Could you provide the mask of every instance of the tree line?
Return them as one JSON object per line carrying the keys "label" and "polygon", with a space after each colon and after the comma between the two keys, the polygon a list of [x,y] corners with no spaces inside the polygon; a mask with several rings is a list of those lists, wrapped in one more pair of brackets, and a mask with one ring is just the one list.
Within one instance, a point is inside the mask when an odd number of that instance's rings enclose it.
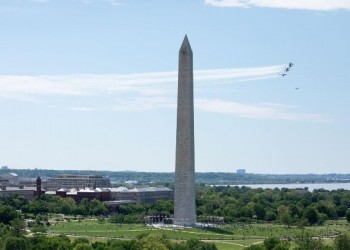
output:
{"label": "tree line", "polygon": [[314,190],[310,192],[306,189],[287,189],[289,188],[276,189],[254,189],[246,187],[235,187],[221,186],[219,187],[202,187],[197,189],[197,196],[196,200],[197,206],[197,215],[210,215],[223,216],[227,223],[240,221],[245,222],[256,221],[279,222],[288,225],[300,225],[298,226],[308,225],[323,224],[325,220],[331,219],[333,220],[346,217],[350,221],[350,191],[341,189],[339,190],[329,191],[322,189]]}
{"label": "tree line", "polygon": [[[294,225],[301,227],[308,225],[322,224],[329,219],[334,220],[345,217],[350,223],[350,190],[341,190],[329,191],[320,189],[310,192],[306,189],[254,189],[246,187],[214,186],[202,186],[196,186],[197,217],[214,216],[223,217],[226,223],[237,222],[251,222],[255,221],[281,223],[290,226]],[[23,237],[25,225],[23,218],[32,218],[28,225],[33,232],[45,232],[49,215],[53,213],[59,213],[76,216],[104,216],[111,215],[108,206],[104,203],[97,200],[90,201],[85,199],[78,203],[71,198],[64,198],[56,196],[44,195],[31,201],[26,200],[17,195],[6,197],[0,197],[0,249],[94,249],[105,250],[114,249],[118,245],[118,249],[195,249],[216,249],[214,245],[204,243],[192,240],[180,243],[169,243],[164,237],[152,235],[143,235],[132,241],[109,241],[102,243],[91,243],[81,239],[72,242],[64,236],[47,237],[43,236]],[[159,214],[173,216],[173,202],[160,200],[153,204],[143,204],[121,205],[115,214],[109,217],[109,221],[113,223],[143,223],[143,216]],[[350,241],[348,235],[340,235],[334,240],[333,245],[326,245],[321,241],[313,238],[306,234],[302,234],[294,241],[300,249],[349,249]],[[279,250],[288,249],[288,242],[273,238],[269,238],[262,245],[252,245],[248,249],[262,250],[269,249]],[[155,246],[159,248],[151,248]]]}
{"label": "tree line", "polygon": [[[350,221],[350,191],[341,189],[332,191],[320,189],[310,192],[305,189],[289,189],[285,188],[279,189],[254,189],[246,187],[238,187],[220,186],[216,187],[204,186],[196,186],[196,199],[197,217],[200,218],[207,216],[219,216],[224,218],[225,223],[258,221],[279,222],[288,226],[293,225],[303,226],[308,225],[322,224],[327,220],[333,220],[346,217]],[[19,210],[24,214],[31,214],[35,215],[42,214],[59,213],[67,215],[93,216],[110,215],[109,207],[104,203],[97,200],[90,201],[86,199],[82,199],[80,203],[75,202],[73,198],[64,198],[52,195],[44,195],[39,198],[35,198],[30,202],[16,195],[0,198],[0,222],[7,223],[16,216]],[[153,204],[142,204],[120,205],[111,220],[120,223],[143,223],[143,216],[162,214],[168,216],[172,216],[173,212],[173,201],[160,200]]]}

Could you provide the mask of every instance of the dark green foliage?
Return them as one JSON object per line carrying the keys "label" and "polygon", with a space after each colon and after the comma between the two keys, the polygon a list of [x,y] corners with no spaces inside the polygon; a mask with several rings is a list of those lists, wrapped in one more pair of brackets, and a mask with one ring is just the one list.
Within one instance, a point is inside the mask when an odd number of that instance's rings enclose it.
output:
{"label": "dark green foliage", "polygon": [[198,186],[196,192],[197,215],[202,217],[209,216],[223,216],[226,223],[243,221],[248,222],[256,220],[274,221],[278,221],[288,226],[295,225],[303,225],[306,220],[309,225],[321,224],[328,219],[336,219],[341,215],[345,215],[345,209],[350,203],[350,191],[344,190],[326,191],[322,189],[311,192],[305,189],[289,189],[285,188],[279,189],[252,189],[247,187],[213,186],[215,187],[202,186]]}
{"label": "dark green foliage", "polygon": [[292,217],[289,210],[289,207],[282,205],[280,206],[279,206],[277,210],[278,212],[278,216],[281,223],[286,225],[289,226],[292,222]]}
{"label": "dark green foliage", "polygon": [[274,249],[277,245],[281,243],[280,239],[279,239],[275,237],[272,237],[265,239],[263,243],[265,247],[267,250],[271,250]]}
{"label": "dark green foliage", "polygon": [[334,240],[334,246],[335,250],[349,250],[350,248],[350,237],[348,235],[342,234],[343,235],[338,235]]}
{"label": "dark green foliage", "polygon": [[138,241],[132,240],[129,241],[125,240],[108,240],[106,244],[107,248],[113,250],[111,249],[126,250],[132,250],[136,249],[136,242]]}
{"label": "dark green foliage", "polygon": [[88,243],[80,243],[76,245],[73,249],[74,250],[93,250],[92,246]]}
{"label": "dark green foliage", "polygon": [[108,250],[110,249],[107,245],[106,243],[102,242],[95,242],[91,244],[93,249],[96,250]]}
{"label": "dark green foliage", "polygon": [[312,225],[316,224],[318,220],[318,214],[315,208],[310,206],[306,208],[304,213],[304,217],[307,219],[309,224]]}
{"label": "dark green foliage", "polygon": [[30,244],[31,248],[29,249],[34,250],[70,250],[72,249],[69,238],[66,236],[61,235],[59,236],[48,237],[39,235],[40,236],[37,236],[29,237],[28,240]]}
{"label": "dark green foliage", "polygon": [[215,250],[217,249],[215,245],[212,243],[208,243],[202,242],[198,240],[194,239],[191,239],[187,241],[185,245],[186,245],[187,249],[200,250]]}
{"label": "dark green foliage", "polygon": [[275,250],[289,250],[290,248],[290,244],[286,243],[281,243],[277,245],[272,249]]}
{"label": "dark green foliage", "polygon": [[247,250],[266,250],[266,249],[263,245],[257,244],[259,245],[252,245],[244,249]]}
{"label": "dark green foliage", "polygon": [[26,250],[28,249],[28,245],[26,240],[25,238],[17,237],[9,237],[5,240],[3,249],[6,250]]}
{"label": "dark green foliage", "polygon": [[24,221],[18,218],[15,219],[10,222],[12,235],[18,237],[23,235],[24,233],[25,225]]}
{"label": "dark green foliage", "polygon": [[151,234],[147,236],[142,238],[137,241],[135,246],[135,250],[151,250],[155,249],[162,250],[166,250],[168,249],[164,238],[158,235],[153,235]]}
{"label": "dark green foliage", "polygon": [[[279,189],[253,189],[248,187],[228,186],[209,186],[199,185],[196,190],[196,195],[197,215],[203,219],[214,216],[223,217],[226,223],[237,222],[242,222],[265,221],[274,222],[278,221],[288,226],[298,225],[302,228],[306,220],[308,225],[321,224],[327,220],[347,216],[348,221],[350,221],[350,212],[347,211],[347,207],[350,207],[350,191],[344,190],[327,191],[322,189],[311,192],[305,189],[289,189],[285,188]],[[80,203],[76,203],[72,198],[63,198],[55,196],[43,195],[40,199],[36,198],[29,202],[15,196],[0,198],[0,222],[7,224],[19,215],[16,209],[20,209],[24,213],[40,214],[61,213],[68,215],[99,216],[104,216],[110,214],[107,205],[97,200],[91,200],[83,199]],[[118,209],[117,214],[110,218],[110,222],[119,223],[144,223],[144,216],[162,214],[168,216],[173,215],[173,202],[160,200],[153,204],[143,204],[121,205]],[[45,231],[42,223],[38,223],[34,231]]]}
{"label": "dark green foliage", "polygon": [[51,195],[43,195],[40,199],[36,198],[32,200],[29,204],[24,205],[21,210],[25,213],[31,213],[36,215],[40,214],[57,213],[61,213],[67,215],[79,215],[88,216],[107,215],[109,212],[107,205],[100,201],[95,199],[91,201],[85,198],[78,204],[71,198],[62,198],[57,196]]}
{"label": "dark green foliage", "polygon": [[333,219],[337,218],[337,211],[335,205],[333,201],[321,201],[316,204],[316,210],[320,213],[324,214],[328,217],[325,219]]}
{"label": "dark green foliage", "polygon": [[28,200],[22,197],[17,194],[12,194],[10,195],[5,197],[1,197],[0,200],[0,204],[4,204],[15,208],[17,210],[21,209],[24,206],[29,203]]}
{"label": "dark green foliage", "polygon": [[265,216],[266,212],[265,207],[263,204],[259,203],[255,203],[253,207],[254,212],[258,220],[265,220]]}
{"label": "dark green foliage", "polygon": [[[250,222],[258,220],[264,220],[273,222],[277,220],[282,223],[288,226],[295,225],[302,227],[306,225],[322,224],[328,219],[337,219],[339,215],[344,215],[347,204],[350,206],[350,191],[344,190],[330,191],[320,190],[316,190],[311,193],[306,190],[278,189],[253,189],[246,187],[240,187],[218,186],[219,187],[197,186],[196,193],[197,216],[200,216],[201,222],[205,217],[214,216],[223,216],[226,223],[237,222]],[[173,202],[169,201],[159,201],[153,204],[122,205],[119,209],[118,214],[110,218],[110,222],[121,223],[138,223],[142,222],[145,215],[163,214],[170,215],[173,213]]]}
{"label": "dark green foliage", "polygon": [[0,205],[0,223],[9,224],[10,222],[11,221],[20,216],[19,215],[19,214],[14,207],[7,205]]}
{"label": "dark green foliage", "polygon": [[347,208],[345,205],[337,205],[336,209],[337,217],[344,217],[346,216]]}
{"label": "dark green foliage", "polygon": [[81,244],[89,244],[89,240],[86,238],[78,238],[74,240],[71,244],[71,245],[74,249],[76,245]]}
{"label": "dark green foliage", "polygon": [[297,246],[296,250],[321,250],[325,249],[325,247],[323,243],[320,239],[314,238],[310,235],[307,233],[303,233],[299,235],[298,235],[295,241],[296,242],[298,246]]}
{"label": "dark green foliage", "polygon": [[273,211],[267,211],[265,216],[265,220],[268,221],[275,221],[277,218],[276,212],[275,214]]}
{"label": "dark green foliage", "polygon": [[181,242],[177,243],[167,244],[167,248],[171,250],[217,250],[217,248],[214,243],[210,243],[202,242],[196,239],[191,239],[185,242]]}
{"label": "dark green foliage", "polygon": [[[3,236],[10,235],[11,233],[11,229],[9,225],[6,225],[2,223],[0,223],[0,237]],[[0,248],[1,250],[1,246]]]}
{"label": "dark green foliage", "polygon": [[348,210],[347,209],[346,215],[346,219],[349,224],[350,222],[350,211]]}
{"label": "dark green foliage", "polygon": [[282,241],[279,239],[275,237],[271,237],[266,239],[265,239],[263,243],[266,250],[289,250],[290,244],[290,243],[286,241]]}

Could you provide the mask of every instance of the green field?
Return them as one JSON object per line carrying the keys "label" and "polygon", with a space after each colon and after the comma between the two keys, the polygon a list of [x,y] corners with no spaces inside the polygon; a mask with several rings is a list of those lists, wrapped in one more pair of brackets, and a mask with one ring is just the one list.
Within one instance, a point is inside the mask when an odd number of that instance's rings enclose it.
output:
{"label": "green field", "polygon": [[288,227],[283,225],[271,224],[240,224],[228,225],[221,228],[202,229],[196,228],[177,229],[175,228],[156,228],[139,224],[113,224],[106,221],[102,223],[95,220],[72,220],[70,221],[62,221],[51,225],[48,231],[49,234],[64,234],[73,237],[87,237],[101,240],[109,238],[128,239],[132,239],[143,233],[148,233],[164,235],[168,240],[185,240],[193,238],[201,240],[214,242],[220,250],[230,249],[235,250],[244,249],[244,247],[254,243],[261,242],[267,237],[275,236],[276,237],[290,239],[303,232],[307,232],[311,235],[316,236],[320,236],[326,238],[336,235],[340,233],[349,231],[349,226],[345,221],[329,222],[322,226],[308,227],[301,229],[294,227]]}

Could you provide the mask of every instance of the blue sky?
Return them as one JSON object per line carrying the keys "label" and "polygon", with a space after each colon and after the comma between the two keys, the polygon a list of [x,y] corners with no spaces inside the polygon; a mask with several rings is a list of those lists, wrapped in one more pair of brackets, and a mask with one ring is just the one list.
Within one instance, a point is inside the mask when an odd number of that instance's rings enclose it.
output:
{"label": "blue sky", "polygon": [[[349,119],[350,41],[350,0],[213,0],[171,1],[151,0],[147,1],[117,0],[1,0],[0,8],[0,164],[15,168],[75,169],[173,172],[175,168],[175,139],[178,51],[186,33],[189,38],[194,55],[196,172],[234,172],[241,167],[252,173],[349,173],[350,155],[348,151],[350,147]],[[285,77],[281,76],[290,62],[295,63]]]}

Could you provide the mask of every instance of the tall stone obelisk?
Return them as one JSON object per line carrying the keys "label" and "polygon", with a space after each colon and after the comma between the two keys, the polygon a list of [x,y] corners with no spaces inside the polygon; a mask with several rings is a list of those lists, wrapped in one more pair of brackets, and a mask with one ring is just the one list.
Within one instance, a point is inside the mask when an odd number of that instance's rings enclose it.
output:
{"label": "tall stone obelisk", "polygon": [[179,52],[178,86],[177,120],[176,143],[176,158],[175,181],[174,215],[174,224],[182,226],[191,226],[195,225],[196,221],[195,196],[195,165],[194,142],[194,116],[193,93],[193,55],[187,36],[185,36]]}

